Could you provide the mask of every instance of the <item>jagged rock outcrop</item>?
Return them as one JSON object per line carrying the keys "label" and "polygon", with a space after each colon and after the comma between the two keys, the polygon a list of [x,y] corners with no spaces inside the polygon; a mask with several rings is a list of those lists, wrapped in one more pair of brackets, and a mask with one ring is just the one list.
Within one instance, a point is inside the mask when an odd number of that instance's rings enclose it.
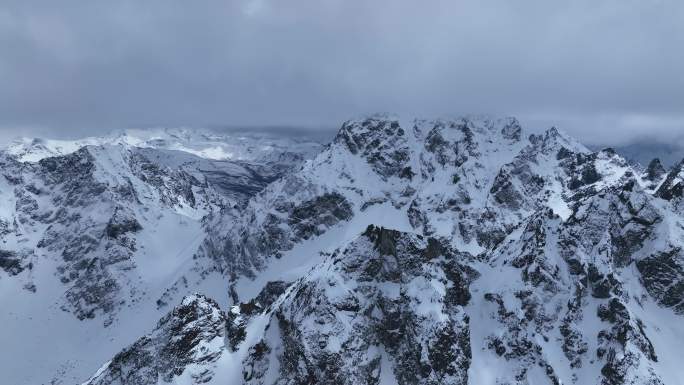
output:
{"label": "jagged rock outcrop", "polygon": [[[366,119],[345,122],[330,146],[299,171],[273,183],[249,203],[241,219],[218,218],[212,235],[203,246],[203,255],[213,260],[228,274],[256,275],[267,266],[271,257],[277,258],[312,234],[321,235],[337,224],[367,213],[375,207],[389,205],[399,211],[408,210],[408,218],[415,231],[458,239],[465,248],[480,252],[493,247],[524,217],[541,208],[551,206],[567,215],[566,191],[578,196],[579,192],[601,187],[602,179],[614,176],[597,173],[586,177],[583,189],[572,185],[572,180],[598,162],[619,162],[619,156],[594,154],[555,129],[541,135],[523,139],[521,127],[515,119],[492,119],[472,117],[449,121],[440,120],[432,121],[418,120],[403,128],[397,119],[386,116],[374,116]],[[314,223],[316,230],[305,232],[296,228],[300,221],[298,211],[306,208],[313,213],[314,206],[319,207],[317,217],[329,218],[320,223]],[[565,152],[569,159],[557,157]],[[617,167],[606,172],[621,172]]]}
{"label": "jagged rock outcrop", "polygon": [[645,179],[653,183],[657,183],[667,172],[667,171],[658,158],[654,158],[648,165],[645,171]]}
{"label": "jagged rock outcrop", "polygon": [[[208,292],[217,302],[196,296],[190,302],[211,304],[185,313],[186,302],[161,320],[153,332],[122,351],[90,380],[90,384],[160,381],[167,383],[326,384],[677,384],[684,375],[678,361],[684,336],[681,320],[684,301],[684,227],[681,164],[665,174],[655,161],[642,173],[611,149],[592,152],[556,128],[528,136],[516,120],[469,116],[451,120],[403,120],[383,114],[345,122],[336,137],[319,154],[287,174],[268,164],[216,163],[147,148],[121,152],[90,148],[67,157],[28,164],[9,157],[6,166],[22,172],[5,172],[0,192],[12,191],[13,204],[25,214],[0,219],[0,232],[8,243],[0,249],[1,284],[40,275],[45,262],[36,251],[48,250],[56,266],[59,288],[68,288],[62,307],[88,321],[91,316],[144,313],[148,320],[190,291]],[[160,263],[150,251],[163,232],[165,243],[187,236],[175,264]],[[34,230],[45,242],[45,248],[17,240]],[[149,287],[157,274],[164,279],[158,287]],[[111,329],[124,322],[112,317]],[[127,173],[112,172],[111,163]],[[59,175],[64,166],[73,174]]]}
{"label": "jagged rock outcrop", "polygon": [[273,383],[379,384],[382,378],[395,378],[400,383],[427,384],[467,384],[470,359],[469,319],[464,310],[470,297],[468,285],[476,274],[457,263],[455,252],[440,241],[377,227],[369,226],[357,240],[332,254],[303,279],[293,285],[270,312],[267,328],[277,328],[280,340],[266,339],[259,342],[270,349],[270,354],[249,354],[245,360],[244,379],[246,383],[263,383],[265,374],[252,368],[267,368],[277,362],[280,369]]}
{"label": "jagged rock outcrop", "polygon": [[[491,303],[492,315],[506,331],[503,335],[495,333],[487,337],[485,346],[507,361],[515,363],[515,375],[507,380],[514,382],[530,381],[538,367],[544,368],[541,373],[552,383],[595,381],[602,384],[654,384],[665,383],[658,368],[658,356],[649,336],[657,332],[658,319],[650,318],[646,322],[634,313],[640,311],[645,294],[643,289],[624,284],[634,280],[643,281],[645,290],[653,294],[651,299],[665,306],[662,297],[677,298],[677,278],[665,285],[658,286],[658,279],[672,279],[672,274],[662,276],[662,271],[668,268],[667,262],[658,261],[659,267],[649,264],[655,245],[668,243],[667,234],[662,231],[664,216],[645,191],[640,188],[633,177],[619,185],[605,188],[594,195],[577,202],[572,215],[565,222],[549,211],[532,216],[498,248],[489,253],[489,267],[480,271],[489,279],[479,283],[486,291],[482,304]],[[510,274],[518,274],[521,284],[501,287],[495,284]],[[552,353],[560,343],[564,356],[560,358]],[[641,277],[634,277],[634,271],[638,271]]]}
{"label": "jagged rock outcrop", "polygon": [[[473,383],[554,383],[657,384],[675,379],[667,368],[674,361],[667,354],[658,354],[658,345],[667,352],[676,345],[663,343],[659,333],[662,321],[643,310],[654,305],[672,317],[680,317],[681,299],[681,218],[677,208],[677,170],[665,178],[654,162],[645,177],[611,149],[592,152],[555,128],[525,138],[517,121],[465,118],[452,121],[412,121],[411,126],[384,115],[345,123],[332,145],[296,174],[275,183],[248,204],[249,222],[237,223],[217,238],[227,243],[263,235],[266,227],[269,248],[225,248],[215,244],[210,255],[224,261],[237,278],[246,274],[258,281],[272,263],[285,264],[292,252],[337,229],[343,234],[358,223],[372,223],[377,216],[373,212],[405,219],[403,233],[371,226],[360,238],[324,259],[298,281],[296,281],[270,307],[241,306],[232,351],[243,354],[242,382],[270,384],[287,382],[376,383],[386,361],[391,368],[409,368],[410,375],[400,370],[391,372],[398,383],[462,383],[464,372]],[[447,355],[464,365],[449,378],[427,369],[440,366],[429,362],[430,352],[395,349],[407,324],[412,333],[429,340],[433,331],[422,330],[407,313],[425,307],[425,301],[402,300],[401,305],[375,294],[379,311],[367,309],[368,299],[354,290],[378,279],[377,273],[392,263],[400,264],[396,276],[381,277],[383,282],[393,282],[412,272],[413,264],[400,265],[415,252],[398,246],[408,230],[428,239],[423,254],[448,255],[469,284],[449,293],[443,299],[458,306],[462,319],[458,330],[442,331],[453,337],[467,329],[470,342],[470,356],[452,339],[443,346],[436,339],[431,342]],[[275,220],[277,227],[268,226],[275,219],[297,212],[279,207],[307,206],[306,212],[329,215],[330,207],[344,207],[347,214],[324,224],[317,233],[304,233],[292,225],[301,221],[301,214],[294,221]],[[351,279],[346,276],[344,251],[357,246],[366,236],[375,253],[385,256],[381,263],[374,257],[356,263],[354,269],[363,269]],[[375,325],[378,319],[392,327],[391,339],[376,338],[367,327],[353,326],[363,318],[363,325]],[[249,326],[267,317],[267,327],[250,338]],[[316,197],[334,194],[342,204],[331,205]],[[245,301],[238,279],[234,281],[236,302]],[[375,342],[384,349],[380,357],[367,355]],[[396,351],[419,361],[397,361]],[[358,333],[371,343],[362,343],[348,336]],[[666,178],[658,193],[653,192],[656,180]],[[674,191],[671,199],[661,191]],[[231,262],[247,269],[230,267]]]}
{"label": "jagged rock outcrop", "polygon": [[226,330],[226,317],[216,302],[201,295],[192,295],[184,298],[181,304],[160,320],[153,332],[137,341],[118,354],[93,377],[85,384],[94,385],[116,384],[121,385],[152,385],[161,382],[170,382],[181,376],[189,379],[194,383],[205,383],[211,381],[213,374],[212,370],[221,356]]}
{"label": "jagged rock outcrop", "polygon": [[673,167],[664,180],[656,192],[656,196],[666,200],[680,202],[682,197],[684,197],[684,160]]}
{"label": "jagged rock outcrop", "polygon": [[[231,216],[243,209],[248,199],[263,189],[270,182],[298,167],[306,155],[297,153],[298,143],[286,147],[287,140],[281,143],[283,159],[273,150],[252,149],[263,154],[246,154],[238,160],[203,158],[199,142],[185,147],[169,142],[139,141],[123,135],[114,140],[91,138],[82,143],[44,140],[0,151],[0,265],[1,305],[9,311],[0,316],[0,320],[6,327],[0,338],[8,345],[18,346],[15,362],[4,361],[0,366],[9,384],[81,383],[96,365],[139,335],[186,294],[200,288],[213,287],[211,293],[224,292],[228,286],[212,264],[195,264],[192,258],[208,230],[204,228],[210,217],[221,212]],[[43,349],[45,338],[53,340],[54,349]],[[209,148],[233,148],[235,144],[220,145],[213,142]],[[51,336],[41,331],[49,323]],[[238,149],[243,152],[253,146],[246,144]],[[93,352],[84,356],[79,349]],[[72,349],[57,347],[82,346]]]}
{"label": "jagged rock outcrop", "polygon": [[[393,377],[400,383],[431,384],[467,384],[471,353],[468,317],[464,309],[470,299],[469,284],[478,273],[458,263],[458,253],[439,240],[377,227],[369,226],[357,240],[327,256],[323,262],[298,281],[291,284],[271,281],[254,300],[234,306],[227,318],[227,342],[222,351],[243,354],[240,377],[233,380],[251,384],[273,383],[291,384],[319,383],[326,384],[379,384]],[[178,338],[169,338],[163,332],[164,339],[145,337],[118,355],[89,385],[117,383],[112,378],[120,373],[122,357],[134,362],[141,360],[128,358],[145,356],[152,345],[156,351],[168,351]],[[131,378],[147,375],[148,367],[157,368],[163,357],[126,371]],[[259,323],[263,337],[246,341],[245,325]],[[176,318],[185,303],[161,321],[152,337],[169,328],[163,325]],[[190,376],[179,370],[174,378],[163,378],[172,382]],[[193,378],[194,383],[201,383],[204,379]]]}

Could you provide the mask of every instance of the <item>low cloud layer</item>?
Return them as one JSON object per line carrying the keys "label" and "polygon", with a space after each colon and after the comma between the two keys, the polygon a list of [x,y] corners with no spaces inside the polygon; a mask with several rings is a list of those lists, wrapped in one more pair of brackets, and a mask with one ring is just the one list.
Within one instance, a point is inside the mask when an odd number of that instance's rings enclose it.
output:
{"label": "low cloud layer", "polygon": [[521,0],[451,1],[335,0],[313,1],[238,0],[222,1],[41,1],[7,0],[0,3],[0,128],[6,133],[22,130],[77,135],[102,132],[116,128],[154,126],[279,125],[333,128],[346,118],[376,111],[388,111],[421,116],[445,116],[476,112],[517,116],[532,128],[556,125],[588,142],[617,143],[648,135],[669,141],[684,133],[684,2],[673,0],[621,0],[560,2]]}

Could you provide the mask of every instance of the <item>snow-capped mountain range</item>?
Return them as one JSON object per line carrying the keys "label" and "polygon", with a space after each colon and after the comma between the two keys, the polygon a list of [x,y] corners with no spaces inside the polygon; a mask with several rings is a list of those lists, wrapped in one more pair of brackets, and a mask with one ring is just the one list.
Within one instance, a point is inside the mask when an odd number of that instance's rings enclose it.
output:
{"label": "snow-capped mountain range", "polygon": [[163,150],[171,150],[188,153],[206,159],[215,160],[256,161],[273,160],[273,156],[284,154],[304,154],[310,157],[320,151],[320,143],[315,139],[302,135],[286,138],[280,135],[270,134],[264,131],[252,132],[246,131],[225,131],[183,128],[159,129],[129,129],[116,132],[103,136],[71,140],[64,140],[20,137],[5,146],[4,151],[18,160],[25,162],[36,162],[44,158],[65,155],[87,146],[122,145],[122,146]]}
{"label": "snow-capped mountain range", "polygon": [[380,115],[345,122],[331,143],[323,145],[311,140],[211,134],[186,130],[126,133],[78,141],[18,140],[0,153],[0,305],[1,374],[12,384],[505,384],[683,384],[684,300],[684,162],[667,171],[657,160],[637,169],[610,149],[593,152],[555,128],[538,135],[527,135],[515,118],[466,117],[447,120],[403,120],[392,116]]}

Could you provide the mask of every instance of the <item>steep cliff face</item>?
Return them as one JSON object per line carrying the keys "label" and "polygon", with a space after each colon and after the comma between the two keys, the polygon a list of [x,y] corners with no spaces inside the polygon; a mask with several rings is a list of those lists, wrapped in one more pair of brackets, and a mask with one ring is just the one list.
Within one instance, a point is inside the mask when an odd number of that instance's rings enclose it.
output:
{"label": "steep cliff face", "polygon": [[[514,370],[519,381],[541,373],[535,365],[543,367],[550,383],[599,383],[606,384],[641,383],[670,383],[675,379],[667,369],[674,362],[668,355],[677,345],[666,343],[660,344],[664,357],[660,361],[651,338],[659,338],[663,320],[644,311],[658,302],[663,305],[658,294],[648,296],[648,283],[658,274],[639,267],[651,263],[653,254],[660,255],[661,249],[669,250],[669,235],[664,227],[663,214],[632,179],[619,185],[605,189],[596,195],[579,202],[570,218],[564,221],[550,211],[532,216],[498,248],[490,252],[488,270],[480,270],[487,279],[474,283],[485,290],[483,305],[497,310],[490,314],[505,332],[501,336],[495,333],[485,337],[486,346],[508,362],[515,362]],[[666,310],[670,321],[677,319],[677,309]],[[482,334],[498,328],[484,317],[481,321],[490,323],[489,330],[481,329]]]}
{"label": "steep cliff face", "polygon": [[[55,236],[50,246],[73,257],[55,259],[69,281],[59,283],[72,289],[83,278],[82,295],[59,302],[73,319],[85,313],[84,322],[109,322],[108,330],[125,331],[110,337],[130,344],[85,383],[89,384],[204,383],[295,384],[679,384],[684,376],[679,360],[684,334],[681,319],[684,309],[684,220],[680,193],[681,165],[667,172],[653,162],[645,171],[637,170],[611,149],[593,152],[555,128],[538,135],[526,135],[517,120],[468,117],[452,120],[410,121],[379,115],[344,123],[334,140],[299,168],[232,162],[221,165],[160,150],[131,148],[125,164],[130,183],[103,183],[99,155],[94,161],[60,158],[31,165],[7,158],[7,163],[39,175],[67,167],[74,171],[68,176],[42,176],[47,181],[32,187],[9,176],[2,182],[22,186],[12,205],[35,213],[29,228],[42,232],[42,201],[29,199],[50,185],[50,200],[84,202],[89,214],[95,211],[92,201],[112,193],[114,204],[91,226],[80,225],[85,219],[64,220],[65,236]],[[146,259],[140,251],[183,236],[176,221],[160,229],[156,214],[172,212],[194,220],[198,237],[189,249],[168,261]],[[38,246],[3,248],[1,282],[23,282],[35,268],[30,264]],[[159,270],[161,282],[150,290],[153,275],[140,274],[140,280],[130,283],[131,272]],[[69,237],[84,235],[95,239],[92,251]],[[79,270],[80,260],[92,261],[95,252],[102,263]],[[143,329],[121,322],[122,317],[147,321]],[[155,321],[175,303],[181,303],[153,327]],[[7,224],[7,237],[16,237],[14,226]],[[135,341],[145,328],[153,332]]]}
{"label": "steep cliff face", "polygon": [[[361,236],[347,246],[328,255],[323,262],[292,284],[271,283],[252,301],[236,305],[228,314],[227,342],[221,352],[238,363],[236,372],[225,372],[220,364],[215,365],[216,380],[251,383],[340,384],[375,383],[396,377],[400,382],[430,384],[450,383],[467,384],[471,356],[469,319],[464,310],[470,298],[468,284],[477,276],[476,272],[456,262],[456,252],[436,239],[369,226]],[[139,362],[141,344],[147,346],[153,337],[145,337],[120,354],[89,383],[96,384],[119,383],[109,380],[121,374],[120,356],[128,358],[136,351],[135,362]],[[171,319],[184,323],[177,309],[162,320],[151,336],[164,333],[166,320]],[[206,367],[208,363],[201,357],[185,365]],[[155,344],[157,350],[168,349],[169,341],[179,341],[180,337],[162,340],[162,348]],[[157,364],[145,365],[131,371],[137,375]]]}
{"label": "steep cliff face", "polygon": [[225,350],[233,364],[218,365],[216,381],[256,384],[328,383],[409,384],[541,384],[545,383],[656,384],[678,383],[682,373],[676,358],[684,329],[679,327],[682,301],[682,221],[676,192],[678,168],[666,175],[654,165],[641,174],[611,149],[593,152],[554,128],[540,135],[525,136],[515,119],[464,118],[452,121],[415,121],[408,124],[384,115],[345,123],[332,143],[299,171],[273,183],[249,202],[242,217],[232,223],[219,220],[197,256],[217,265],[230,278],[232,307]]}
{"label": "steep cliff face", "polygon": [[[136,338],[167,310],[167,303],[176,304],[188,291],[201,290],[218,297],[227,291],[228,285],[220,274],[212,273],[213,266],[195,266],[192,257],[207,234],[205,224],[212,215],[240,212],[250,198],[269,183],[296,166],[293,159],[277,164],[277,158],[260,163],[202,158],[187,152],[147,147],[143,148],[119,143],[70,148],[61,155],[46,157],[30,148],[16,156],[10,151],[0,152],[0,296],[0,304],[9,311],[2,315],[3,343],[17,348],[2,352],[2,370],[13,374],[6,380],[18,384],[48,383],[52,379],[70,383],[79,381],[104,359]],[[57,341],[53,350],[41,348],[46,337]]]}
{"label": "steep cliff face", "polygon": [[291,286],[278,302],[271,307],[265,330],[274,328],[279,338],[263,338],[257,343],[270,354],[251,351],[244,360],[243,378],[246,383],[316,383],[339,384],[378,383],[383,378],[394,378],[403,383],[434,384],[444,383],[467,384],[471,353],[469,334],[469,319],[463,309],[470,298],[468,284],[474,273],[454,261],[454,252],[435,239],[369,226],[361,236],[346,247],[335,252],[302,279]]}
{"label": "steep cliff face", "polygon": [[[201,295],[191,295],[184,298],[179,306],[175,308],[158,322],[154,332],[138,340],[117,355],[101,369],[88,383],[95,384],[117,384],[154,385],[160,380],[168,382],[185,378],[197,383],[205,383],[212,380],[212,368],[221,356],[226,330],[226,317],[216,302]],[[189,366],[198,366],[193,370],[187,370]]]}
{"label": "steep cliff face", "polygon": [[565,195],[580,195],[611,181],[603,181],[595,167],[605,167],[606,178],[619,178],[620,165],[612,166],[610,155],[595,155],[554,129],[541,136],[523,137],[519,123],[513,119],[464,118],[456,121],[416,121],[406,126],[389,117],[379,116],[345,123],[332,143],[299,171],[276,181],[250,201],[244,214],[238,221],[219,220],[214,226],[217,230],[205,244],[205,254],[232,274],[253,276],[269,265],[269,258],[282,256],[288,250],[314,236],[320,236],[339,222],[352,223],[355,233],[363,231],[374,211],[400,218],[392,227],[454,238],[462,249],[476,254],[493,247],[524,217],[542,207],[551,206],[565,215],[569,210]]}

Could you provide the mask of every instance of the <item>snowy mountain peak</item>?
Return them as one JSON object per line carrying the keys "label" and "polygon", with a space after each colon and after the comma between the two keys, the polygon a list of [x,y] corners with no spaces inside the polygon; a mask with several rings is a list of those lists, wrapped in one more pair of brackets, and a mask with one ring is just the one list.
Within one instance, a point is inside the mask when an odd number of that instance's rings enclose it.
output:
{"label": "snowy mountain peak", "polygon": [[670,170],[665,179],[657,190],[656,195],[667,200],[677,200],[680,198],[684,197],[684,159]]}
{"label": "snowy mountain peak", "polygon": [[654,158],[648,165],[645,171],[646,173],[646,177],[649,181],[654,182],[658,181],[662,176],[666,174],[667,171],[658,158]]}
{"label": "snowy mountain peak", "polygon": [[[215,301],[202,295],[194,294],[185,297],[180,304],[160,320],[153,332],[137,341],[125,350],[118,354],[98,371],[93,377],[84,383],[84,385],[127,384],[149,384],[150,380],[159,378],[168,381],[178,381],[180,376],[195,383],[212,381],[213,372],[207,369],[215,366],[221,357],[227,323],[226,316]],[[189,365],[197,365],[199,370],[186,370]]]}
{"label": "snowy mountain peak", "polygon": [[132,147],[172,150],[192,154],[199,157],[212,160],[254,161],[276,160],[284,154],[304,154],[308,158],[320,150],[321,144],[305,136],[294,138],[259,131],[225,132],[185,128],[163,128],[158,129],[131,129],[114,132],[108,135],[71,140],[34,138],[18,138],[7,145],[4,151],[23,162],[36,162],[46,157],[66,155],[86,146],[117,145]]}
{"label": "snowy mountain peak", "polygon": [[591,153],[588,149],[575,139],[555,127],[551,127],[542,134],[532,135],[530,136],[530,140],[534,145],[539,146],[546,151],[556,150],[557,151],[564,148],[563,154],[558,155],[562,157],[566,151],[577,153]]}
{"label": "snowy mountain peak", "polygon": [[[259,161],[216,160],[169,148],[171,142],[197,149],[195,141],[214,140],[192,132],[169,133],[138,146],[119,142],[86,145],[66,154],[23,163],[14,155],[1,157],[4,178],[0,178],[0,293],[6,313],[0,313],[5,339],[18,350],[0,359],[13,383],[79,383],[89,378],[88,385],[236,383],[269,385],[311,383],[346,384],[602,384],[678,384],[683,376],[678,353],[684,337],[681,319],[684,309],[684,164],[651,180],[610,149],[593,152],[557,129],[529,136],[515,118],[472,117],[408,121],[384,114],[344,122],[333,142],[305,161],[287,163],[308,156],[259,157]],[[58,339],[55,350],[43,348],[47,338]],[[40,328],[49,319],[51,330]]]}

